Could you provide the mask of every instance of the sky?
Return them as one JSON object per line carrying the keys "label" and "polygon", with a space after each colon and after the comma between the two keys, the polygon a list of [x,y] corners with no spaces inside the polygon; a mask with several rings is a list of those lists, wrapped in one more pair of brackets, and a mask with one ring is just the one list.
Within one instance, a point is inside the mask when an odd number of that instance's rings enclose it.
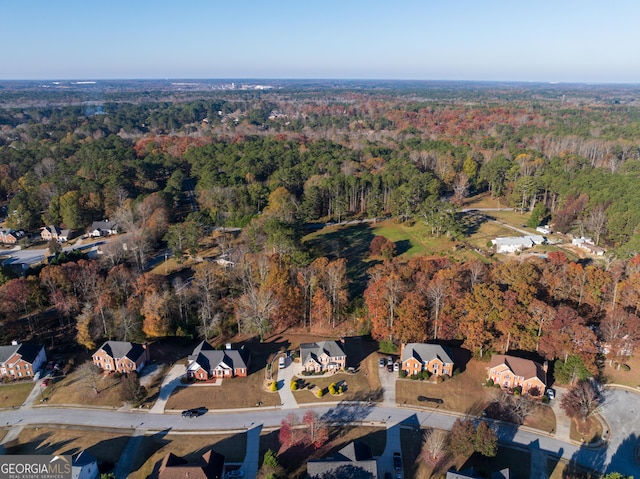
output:
{"label": "sky", "polygon": [[226,0],[1,0],[0,45],[0,79],[66,80],[131,79],[270,79],[380,79],[640,83],[640,2],[636,0],[538,0],[534,1],[472,0],[341,0]]}

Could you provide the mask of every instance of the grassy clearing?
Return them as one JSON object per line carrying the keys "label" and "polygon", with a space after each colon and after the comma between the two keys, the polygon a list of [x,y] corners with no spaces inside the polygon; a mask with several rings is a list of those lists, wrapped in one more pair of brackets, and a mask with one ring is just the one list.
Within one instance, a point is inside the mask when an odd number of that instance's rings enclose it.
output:
{"label": "grassy clearing", "polygon": [[9,408],[18,407],[22,405],[36,384],[40,384],[39,382],[29,381],[20,381],[18,382],[0,385],[0,408]]}
{"label": "grassy clearing", "polygon": [[65,426],[60,428],[46,427],[32,427],[23,429],[17,439],[5,445],[8,454],[40,454],[75,454],[85,449],[97,458],[99,465],[103,464],[112,465],[116,463],[129,439],[128,433],[120,431],[83,427]]}
{"label": "grassy clearing", "polygon": [[42,397],[47,399],[48,403],[56,405],[62,404],[81,405],[99,406],[106,407],[120,407],[123,403],[119,396],[120,388],[119,389],[120,379],[115,374],[103,373],[97,377],[97,381],[98,395],[93,389],[90,381],[85,378],[76,370],[72,372],[63,378],[55,378],[43,392]]}
{"label": "grassy clearing", "polygon": [[133,465],[132,470],[128,476],[131,479],[144,479],[150,476],[158,467],[164,456],[170,452],[185,459],[190,462],[195,462],[206,452],[212,449],[216,452],[225,455],[225,462],[241,462],[244,458],[246,447],[246,434],[195,435],[169,434],[162,432],[144,438],[137,456],[137,462]]}
{"label": "grassy clearing", "polygon": [[633,356],[626,360],[620,360],[620,365],[625,364],[629,366],[630,370],[626,372],[621,366],[618,370],[615,361],[611,366],[607,360],[603,372],[603,374],[607,383],[619,384],[635,388],[640,386],[640,377],[638,373],[640,370],[640,357]]}
{"label": "grassy clearing", "polygon": [[549,479],[564,479],[568,477],[579,479],[600,479],[603,475],[599,472],[595,472],[589,471],[582,467],[565,459],[560,459],[548,457],[547,462],[547,470],[549,474]]}
{"label": "grassy clearing", "polygon": [[335,455],[344,446],[357,439],[361,440],[370,446],[374,457],[382,454],[386,445],[386,429],[374,427],[355,427],[347,426],[338,428],[330,428],[329,435],[329,442],[317,450],[310,447],[293,447],[286,450],[280,450],[280,444],[278,440],[278,431],[262,434],[260,441],[260,461],[268,448],[279,453],[279,460],[284,469],[288,479],[306,479],[306,459],[318,459]]}
{"label": "grassy clearing", "polygon": [[538,403],[530,415],[525,418],[523,425],[545,432],[555,432],[556,424],[556,417],[551,407]]}

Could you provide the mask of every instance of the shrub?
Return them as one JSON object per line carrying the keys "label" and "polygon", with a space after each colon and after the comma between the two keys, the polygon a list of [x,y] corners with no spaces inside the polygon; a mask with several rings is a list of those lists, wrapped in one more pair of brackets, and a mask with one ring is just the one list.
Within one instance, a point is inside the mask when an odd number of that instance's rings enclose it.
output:
{"label": "shrub", "polygon": [[489,378],[486,382],[486,386],[488,387],[492,387],[494,386],[494,382],[493,379]]}
{"label": "shrub", "polygon": [[399,378],[406,378],[407,376],[407,372],[408,371],[400,369],[402,370],[399,370],[398,375]]}
{"label": "shrub", "polygon": [[344,390],[343,391],[343,387],[342,385],[338,387],[338,394],[342,394]]}
{"label": "shrub", "polygon": [[417,374],[413,374],[408,377],[412,380],[417,380],[421,377]]}
{"label": "shrub", "polygon": [[460,369],[459,368],[455,368],[453,372],[453,377],[457,377],[460,373]]}
{"label": "shrub", "polygon": [[424,370],[420,373],[420,380],[429,379],[430,375],[430,373],[428,371]]}
{"label": "shrub", "polygon": [[276,392],[278,389],[276,380],[271,383],[270,389],[272,392]]}
{"label": "shrub", "polygon": [[296,391],[298,388],[298,384],[297,380],[292,380],[290,385],[290,389],[293,391]]}
{"label": "shrub", "polygon": [[541,401],[544,404],[548,404],[550,401],[549,397],[547,395],[543,395]]}
{"label": "shrub", "polygon": [[319,398],[323,397],[324,393],[323,389],[321,388],[319,389],[318,389],[317,393],[317,397]]}
{"label": "shrub", "polygon": [[621,368],[622,370],[627,372],[631,370],[631,367],[627,364],[622,364]]}
{"label": "shrub", "polygon": [[517,386],[513,388],[512,387],[512,391],[514,395],[519,396],[522,394],[522,388],[521,386]]}
{"label": "shrub", "polygon": [[329,385],[328,390],[331,395],[333,395],[337,394],[337,388],[335,383],[333,383]]}

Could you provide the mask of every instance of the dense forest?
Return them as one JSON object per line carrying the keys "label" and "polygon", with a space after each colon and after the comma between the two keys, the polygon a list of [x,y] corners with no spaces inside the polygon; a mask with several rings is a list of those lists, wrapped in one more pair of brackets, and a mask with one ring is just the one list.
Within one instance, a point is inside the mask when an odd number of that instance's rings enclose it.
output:
{"label": "dense forest", "polygon": [[[60,313],[60,324],[75,328],[78,342],[90,349],[102,338],[140,339],[176,335],[210,336],[247,330],[259,334],[295,327],[331,330],[347,322],[359,332],[370,332],[376,339],[397,341],[458,340],[476,354],[517,349],[537,353],[548,359],[578,358],[587,371],[595,372],[597,353],[619,354],[638,340],[640,221],[640,110],[635,89],[622,86],[459,84],[298,84],[292,81],[269,89],[169,91],[160,89],[74,90],[0,88],[0,199],[6,199],[6,227],[32,232],[51,224],[84,231],[93,220],[111,218],[126,232],[127,250],[109,245],[100,262],[69,258],[45,266],[20,279],[2,275],[0,310],[6,324],[27,319],[30,331],[38,331],[38,312],[52,306]],[[309,224],[380,217],[427,222],[434,234],[462,238],[458,209],[467,197],[485,191],[521,212],[530,212],[530,226],[552,222],[557,231],[589,236],[613,252],[604,266],[574,262],[556,254],[543,261],[485,263],[437,258],[386,258],[369,270],[363,298],[353,296],[345,258],[317,255],[300,241]],[[222,233],[218,239],[232,257],[234,269],[206,261],[193,267],[192,277],[158,277],[145,272],[148,256],[166,244],[177,258],[197,255],[199,238],[216,226],[243,228],[238,239]]]}

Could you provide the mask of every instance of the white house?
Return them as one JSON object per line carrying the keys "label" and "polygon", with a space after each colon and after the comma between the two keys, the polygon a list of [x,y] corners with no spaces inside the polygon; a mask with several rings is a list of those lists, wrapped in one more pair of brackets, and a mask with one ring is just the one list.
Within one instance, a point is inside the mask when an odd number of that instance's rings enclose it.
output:
{"label": "white house", "polygon": [[535,246],[533,245],[543,244],[547,241],[543,236],[537,235],[526,235],[528,236],[512,237],[503,237],[492,240],[492,244],[495,246],[498,253],[513,253]]}
{"label": "white house", "polygon": [[548,225],[544,225],[546,226],[538,226],[535,230],[545,235],[551,234],[552,232],[552,231]]}

